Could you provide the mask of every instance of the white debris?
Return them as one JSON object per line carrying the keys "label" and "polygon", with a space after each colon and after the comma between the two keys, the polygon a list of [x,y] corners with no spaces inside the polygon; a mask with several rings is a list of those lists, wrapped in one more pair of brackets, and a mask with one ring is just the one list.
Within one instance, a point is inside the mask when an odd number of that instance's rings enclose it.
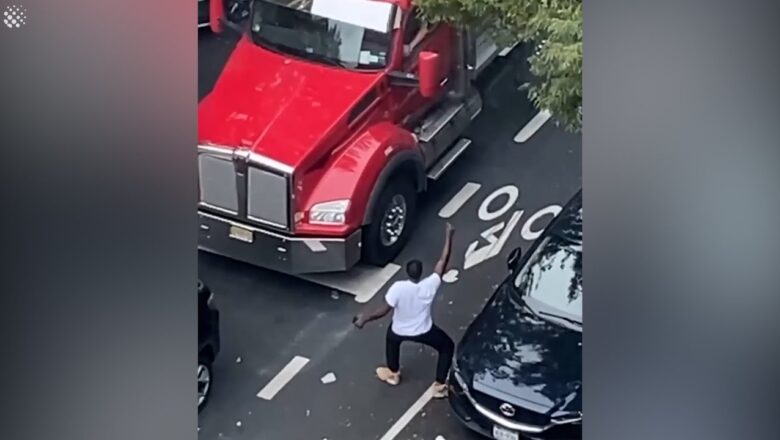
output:
{"label": "white debris", "polygon": [[334,290],[331,293],[331,298],[335,300],[338,300],[340,297],[339,292]]}
{"label": "white debris", "polygon": [[306,411],[306,416],[308,417],[310,415],[310,411],[308,408]]}
{"label": "white debris", "polygon": [[451,269],[442,276],[442,280],[447,283],[453,283],[457,281],[458,281],[459,270],[455,269]]}
{"label": "white debris", "polygon": [[329,372],[321,378],[321,382],[324,384],[328,384],[332,383],[336,381],[336,377],[334,373],[333,372]]}
{"label": "white debris", "polygon": [[242,362],[242,358],[240,356],[238,357],[237,357],[235,361],[236,363],[240,363]]}
{"label": "white debris", "polygon": [[239,419],[237,422],[236,420],[236,427],[240,428],[242,427],[242,423]]}
{"label": "white debris", "polygon": [[437,435],[435,439],[436,440],[447,440],[441,435]]}

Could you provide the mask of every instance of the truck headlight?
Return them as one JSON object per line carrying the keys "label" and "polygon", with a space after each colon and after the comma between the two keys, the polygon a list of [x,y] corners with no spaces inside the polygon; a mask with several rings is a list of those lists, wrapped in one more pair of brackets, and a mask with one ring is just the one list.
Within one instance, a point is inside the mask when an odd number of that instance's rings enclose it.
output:
{"label": "truck headlight", "polygon": [[312,207],[309,213],[309,223],[314,224],[344,224],[346,213],[349,207],[350,201],[348,200],[338,200],[334,201],[326,202],[316,204]]}

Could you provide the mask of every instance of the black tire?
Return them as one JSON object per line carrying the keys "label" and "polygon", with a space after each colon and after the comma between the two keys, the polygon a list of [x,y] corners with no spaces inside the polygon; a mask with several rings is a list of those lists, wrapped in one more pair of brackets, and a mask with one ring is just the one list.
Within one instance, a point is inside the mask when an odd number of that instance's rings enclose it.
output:
{"label": "black tire", "polygon": [[209,378],[209,384],[205,395],[202,401],[200,401],[200,378],[198,378],[198,395],[199,393],[198,412],[200,412],[205,407],[211,394],[211,391],[213,387],[214,377],[211,359],[205,355],[199,355],[198,360],[198,370],[200,374],[201,367],[205,368],[208,372]]}
{"label": "black tire", "polygon": [[[416,216],[417,193],[413,184],[406,176],[402,176],[389,182],[380,195],[374,208],[371,223],[364,228],[362,246],[362,254],[364,262],[379,266],[384,266],[394,259],[404,247],[414,227]],[[400,234],[392,243],[388,244],[387,240],[383,240],[382,221],[388,211],[397,199],[397,197],[401,197],[405,204],[405,219]]]}

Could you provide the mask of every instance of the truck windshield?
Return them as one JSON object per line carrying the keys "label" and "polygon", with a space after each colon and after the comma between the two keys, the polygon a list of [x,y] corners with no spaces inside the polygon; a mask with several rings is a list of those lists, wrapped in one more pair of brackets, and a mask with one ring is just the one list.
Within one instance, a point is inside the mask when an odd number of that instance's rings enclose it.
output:
{"label": "truck windshield", "polygon": [[[381,69],[387,65],[391,43],[391,31],[390,26],[394,8],[388,3],[363,0],[255,0],[251,20],[251,38],[254,43],[271,50],[329,65],[336,65],[353,69]],[[344,9],[353,5],[352,10]],[[353,7],[360,4],[358,10]]]}

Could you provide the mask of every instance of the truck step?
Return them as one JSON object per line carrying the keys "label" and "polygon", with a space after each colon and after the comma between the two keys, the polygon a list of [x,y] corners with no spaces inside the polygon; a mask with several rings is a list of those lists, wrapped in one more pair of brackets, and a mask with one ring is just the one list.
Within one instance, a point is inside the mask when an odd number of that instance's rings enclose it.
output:
{"label": "truck step", "polygon": [[480,113],[482,106],[481,98],[476,90],[471,90],[469,96],[464,100],[451,100],[442,105],[427,116],[422,123],[415,131],[420,141],[425,143],[436,142],[436,138],[446,137],[448,136],[442,136],[444,129],[450,125],[459,125],[470,122]]}
{"label": "truck step", "polygon": [[466,103],[454,101],[446,104],[437,109],[424,120],[422,125],[419,127],[418,136],[421,141],[425,142],[429,142],[440,133],[441,130],[456,116],[464,109]]}
{"label": "truck step", "polygon": [[455,161],[471,144],[471,140],[467,138],[460,138],[452,147],[449,151],[442,156],[437,163],[435,163],[427,173],[427,177],[432,180],[438,180],[443,174]]}

